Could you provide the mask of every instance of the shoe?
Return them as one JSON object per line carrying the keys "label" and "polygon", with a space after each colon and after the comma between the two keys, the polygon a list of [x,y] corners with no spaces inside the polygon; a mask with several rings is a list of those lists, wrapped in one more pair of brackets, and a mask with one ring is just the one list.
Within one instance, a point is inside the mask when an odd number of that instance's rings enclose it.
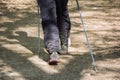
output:
{"label": "shoe", "polygon": [[69,37],[68,39],[68,46],[64,44],[62,45],[61,46],[61,50],[58,52],[61,54],[67,54],[68,52],[68,48],[71,44],[71,41]]}
{"label": "shoe", "polygon": [[50,60],[48,61],[49,65],[57,65],[59,62],[59,56],[58,52],[54,51],[54,53],[53,51],[51,55],[50,53]]}
{"label": "shoe", "polygon": [[67,54],[68,52],[68,47],[65,45],[61,45],[61,49],[59,53],[62,54]]}

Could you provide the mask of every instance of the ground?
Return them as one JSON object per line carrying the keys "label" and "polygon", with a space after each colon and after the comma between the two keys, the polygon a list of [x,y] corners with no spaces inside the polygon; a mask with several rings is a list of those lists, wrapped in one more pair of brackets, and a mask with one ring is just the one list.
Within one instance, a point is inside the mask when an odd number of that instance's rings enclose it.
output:
{"label": "ground", "polygon": [[72,25],[71,34],[71,45],[69,48],[69,54],[67,55],[61,55],[60,58],[60,62],[57,66],[52,66],[48,65],[47,61],[49,57],[47,52],[45,51],[43,41],[43,33],[41,28],[41,40],[40,38],[41,43],[41,47],[40,54],[38,54],[38,35],[37,37],[38,31],[37,23],[38,19],[37,10],[37,5],[35,0],[1,0],[0,3],[0,58],[0,80],[120,80],[120,1],[118,0],[79,0],[80,5],[84,22],[87,29],[89,39],[95,59],[95,62],[97,66],[97,72],[94,71],[92,67],[92,63],[91,58],[89,54],[89,51],[84,32],[81,22],[79,18],[79,14],[77,10],[75,0],[69,0],[69,4],[68,4],[71,21]]}

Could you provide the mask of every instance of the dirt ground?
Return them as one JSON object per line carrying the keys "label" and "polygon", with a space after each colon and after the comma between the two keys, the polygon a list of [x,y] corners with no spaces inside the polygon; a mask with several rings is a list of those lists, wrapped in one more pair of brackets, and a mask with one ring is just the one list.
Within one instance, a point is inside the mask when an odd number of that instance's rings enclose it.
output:
{"label": "dirt ground", "polygon": [[93,71],[91,58],[89,54],[89,51],[84,33],[76,6],[75,0],[69,0],[69,4],[68,4],[71,21],[72,24],[71,37],[72,44],[69,48],[69,54],[67,55],[61,55],[60,57],[60,61],[61,61],[58,65],[54,66],[47,65],[47,61],[49,57],[44,48],[43,39],[42,28],[41,31],[41,40],[40,38],[41,44],[41,52],[42,53],[38,54],[38,29],[37,24],[38,20],[37,9],[37,5],[35,0],[1,0],[0,3],[0,80],[120,80],[120,0],[79,0],[80,6],[81,6],[82,14],[88,34],[88,35],[91,45],[95,59],[95,62],[97,66],[97,72]]}

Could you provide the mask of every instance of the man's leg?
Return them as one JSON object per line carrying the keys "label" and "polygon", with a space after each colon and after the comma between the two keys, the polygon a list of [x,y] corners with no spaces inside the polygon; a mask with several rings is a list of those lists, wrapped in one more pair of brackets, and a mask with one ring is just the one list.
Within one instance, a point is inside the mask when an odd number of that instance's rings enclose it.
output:
{"label": "man's leg", "polygon": [[42,19],[42,23],[44,34],[44,38],[45,46],[48,52],[51,53],[54,51],[59,51],[59,33],[57,25],[57,20],[56,9],[56,5],[55,0],[37,0],[40,7]]}
{"label": "man's leg", "polygon": [[68,41],[68,37],[69,39],[71,26],[68,10],[68,7],[67,6],[68,0],[56,0],[57,8],[56,7],[57,13],[57,22],[59,30],[59,34],[61,43],[61,53],[67,53]]}
{"label": "man's leg", "polygon": [[57,64],[59,62],[58,58],[59,60],[59,56],[58,52],[60,48],[59,47],[59,33],[57,25],[57,20],[56,9],[56,5],[55,0],[37,0],[38,3],[40,7],[42,19],[42,23],[44,34],[44,38],[45,46],[47,50],[50,55],[50,59],[48,63],[51,65]]}

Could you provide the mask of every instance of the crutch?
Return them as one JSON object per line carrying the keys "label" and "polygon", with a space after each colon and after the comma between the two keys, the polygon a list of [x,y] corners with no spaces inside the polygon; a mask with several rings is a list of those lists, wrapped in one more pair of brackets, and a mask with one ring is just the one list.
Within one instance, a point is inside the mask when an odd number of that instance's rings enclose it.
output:
{"label": "crutch", "polygon": [[40,9],[38,5],[38,54],[39,56],[41,52],[40,51],[40,44],[41,46],[40,41]]}
{"label": "crutch", "polygon": [[92,59],[92,62],[93,68],[96,72],[97,70],[94,57],[93,54],[90,43],[88,37],[86,28],[83,20],[81,11],[80,10],[80,6],[78,0],[76,0],[76,2],[79,14],[80,14],[80,19],[82,23],[82,26],[84,30],[86,38],[88,44],[89,52],[90,50],[90,55]]}

